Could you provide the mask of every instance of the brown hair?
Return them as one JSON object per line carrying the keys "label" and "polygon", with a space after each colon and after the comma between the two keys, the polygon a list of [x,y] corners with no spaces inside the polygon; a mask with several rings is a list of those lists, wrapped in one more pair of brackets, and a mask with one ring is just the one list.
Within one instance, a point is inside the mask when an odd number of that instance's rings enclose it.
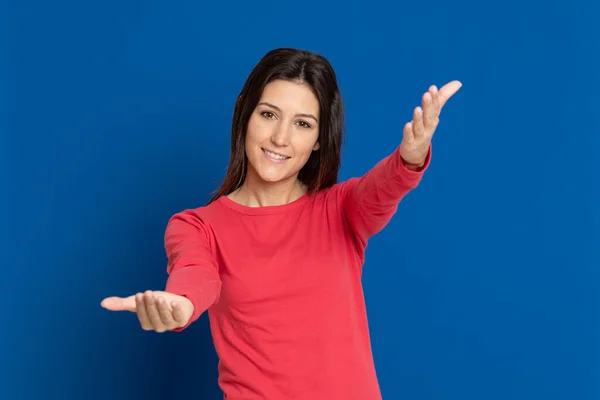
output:
{"label": "brown hair", "polygon": [[300,81],[310,86],[318,99],[320,109],[319,138],[320,148],[312,153],[304,167],[299,171],[299,180],[307,186],[309,194],[337,184],[341,158],[341,149],[345,126],[343,104],[335,73],[327,58],[309,51],[290,48],[280,48],[269,51],[252,70],[236,101],[232,122],[230,158],[226,175],[222,184],[212,197],[209,204],[224,195],[228,195],[243,184],[247,169],[247,157],[245,151],[245,136],[250,117],[259,101],[265,86],[272,81],[278,79]]}

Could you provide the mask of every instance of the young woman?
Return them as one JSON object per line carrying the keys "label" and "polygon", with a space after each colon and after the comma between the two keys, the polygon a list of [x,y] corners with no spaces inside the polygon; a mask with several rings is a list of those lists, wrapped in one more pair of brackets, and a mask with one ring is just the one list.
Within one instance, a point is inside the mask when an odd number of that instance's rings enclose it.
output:
{"label": "young woman", "polygon": [[422,96],[422,106],[414,109],[413,120],[405,124],[401,144],[362,177],[337,183],[344,122],[342,100],[334,71],[328,61],[318,54],[284,47],[267,53],[252,71],[236,102],[233,118],[230,163],[224,182],[208,205],[180,212],[171,218],[166,228],[165,239],[169,275],[165,291],[148,291],[124,298],[110,297],[103,300],[102,306],[109,310],[135,312],[143,329],[159,332],[183,330],[207,310],[219,363],[219,384],[227,399],[375,400],[381,398],[372,355],[361,280],[361,275],[367,241],[388,223],[402,198],[418,184],[430,161],[430,145],[443,105],[462,85],[455,80],[438,90],[433,86]]}

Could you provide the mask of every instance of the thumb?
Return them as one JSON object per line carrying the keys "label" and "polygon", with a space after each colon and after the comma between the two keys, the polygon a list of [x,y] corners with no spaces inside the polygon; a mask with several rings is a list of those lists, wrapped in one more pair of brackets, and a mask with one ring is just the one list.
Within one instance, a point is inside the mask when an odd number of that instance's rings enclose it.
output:
{"label": "thumb", "polygon": [[438,93],[439,96],[440,108],[444,106],[449,99],[451,97],[462,87],[462,83],[456,80],[448,83],[441,88]]}
{"label": "thumb", "polygon": [[193,313],[193,305],[180,302],[174,301],[171,303],[172,311],[172,315],[174,320],[181,326],[186,325]]}
{"label": "thumb", "polygon": [[136,305],[135,296],[133,295],[125,298],[119,297],[114,297],[116,296],[106,298],[101,302],[101,306],[106,309],[112,311],[125,311],[136,312]]}

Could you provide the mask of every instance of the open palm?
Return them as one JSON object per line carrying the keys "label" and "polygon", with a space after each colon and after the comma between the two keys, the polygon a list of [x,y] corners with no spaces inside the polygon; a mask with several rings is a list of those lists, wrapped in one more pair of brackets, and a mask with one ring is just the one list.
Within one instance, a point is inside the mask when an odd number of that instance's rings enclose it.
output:
{"label": "open palm", "polygon": [[433,135],[439,123],[439,117],[443,107],[446,103],[461,87],[462,83],[458,81],[451,81],[438,90],[436,86],[432,85],[422,97],[422,106],[416,107],[413,112],[413,119],[404,125],[403,139],[400,145],[400,152],[403,159],[410,164],[421,165],[425,162]]}
{"label": "open palm", "polygon": [[112,311],[127,311],[136,313],[140,322],[142,329],[149,331],[164,332],[185,326],[191,317],[194,311],[194,307],[190,300],[185,297],[161,291],[148,291],[127,297],[107,297],[102,301],[101,306],[106,309]]}

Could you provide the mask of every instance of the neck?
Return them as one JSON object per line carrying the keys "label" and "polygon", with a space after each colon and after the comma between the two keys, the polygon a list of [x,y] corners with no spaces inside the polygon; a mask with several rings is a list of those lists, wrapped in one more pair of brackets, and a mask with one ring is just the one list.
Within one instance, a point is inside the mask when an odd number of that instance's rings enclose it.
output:
{"label": "neck", "polygon": [[283,205],[293,202],[303,196],[306,192],[306,187],[295,177],[285,181],[273,183],[265,182],[255,178],[252,174],[249,174],[240,188],[233,192],[228,197],[240,204],[251,207],[259,207]]}

